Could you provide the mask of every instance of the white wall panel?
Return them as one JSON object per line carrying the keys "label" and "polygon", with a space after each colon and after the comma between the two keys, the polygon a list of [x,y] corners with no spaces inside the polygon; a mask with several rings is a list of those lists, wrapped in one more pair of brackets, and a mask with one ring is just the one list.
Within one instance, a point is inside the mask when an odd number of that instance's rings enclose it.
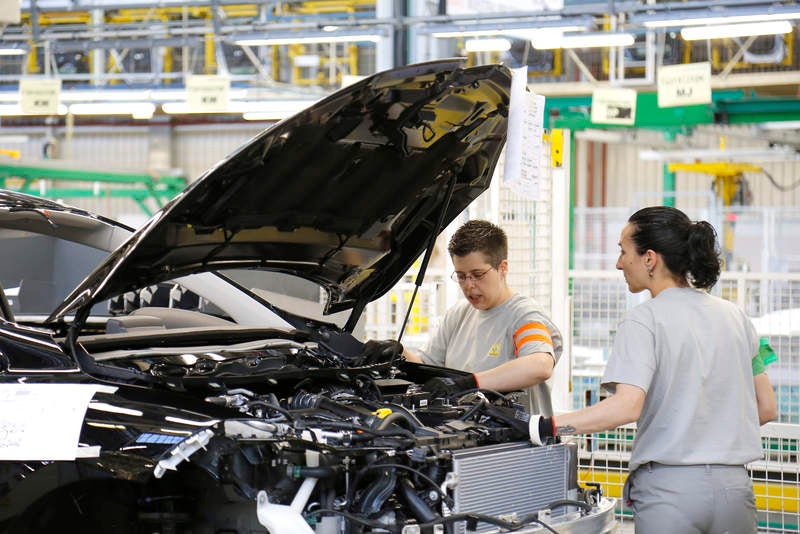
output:
{"label": "white wall panel", "polygon": [[262,131],[264,125],[256,123],[241,125],[232,125],[228,127],[221,125],[184,126],[174,129],[173,148],[174,152],[173,159],[175,166],[181,168],[190,182],[198,178],[202,173],[243,144]]}
{"label": "white wall panel", "polygon": [[[643,146],[633,143],[623,143],[621,144],[610,144],[607,149],[606,164],[606,205],[617,207],[633,207],[637,204],[641,205],[643,201],[639,195],[647,194],[648,204],[660,200],[663,189],[663,174],[659,163],[640,160],[638,153]],[[595,171],[597,177],[599,172]]]}

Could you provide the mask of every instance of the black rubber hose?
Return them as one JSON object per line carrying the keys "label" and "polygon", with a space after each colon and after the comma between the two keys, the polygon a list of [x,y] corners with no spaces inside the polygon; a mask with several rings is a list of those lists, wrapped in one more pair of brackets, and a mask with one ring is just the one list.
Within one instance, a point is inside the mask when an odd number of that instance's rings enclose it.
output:
{"label": "black rubber hose", "polygon": [[442,518],[433,511],[421,497],[417,493],[411,481],[404,477],[399,480],[399,489],[401,494],[410,508],[413,515],[418,521],[426,523],[435,521]]}

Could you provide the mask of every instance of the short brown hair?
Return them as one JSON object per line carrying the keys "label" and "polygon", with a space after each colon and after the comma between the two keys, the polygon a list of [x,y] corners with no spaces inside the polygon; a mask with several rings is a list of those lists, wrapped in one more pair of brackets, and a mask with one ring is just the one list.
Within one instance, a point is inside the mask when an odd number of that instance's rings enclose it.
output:
{"label": "short brown hair", "polygon": [[451,256],[465,256],[474,252],[479,252],[483,253],[487,261],[493,268],[497,268],[503,260],[507,259],[508,251],[507,236],[501,228],[488,221],[482,220],[471,220],[462,225],[451,237],[448,247],[448,251]]}

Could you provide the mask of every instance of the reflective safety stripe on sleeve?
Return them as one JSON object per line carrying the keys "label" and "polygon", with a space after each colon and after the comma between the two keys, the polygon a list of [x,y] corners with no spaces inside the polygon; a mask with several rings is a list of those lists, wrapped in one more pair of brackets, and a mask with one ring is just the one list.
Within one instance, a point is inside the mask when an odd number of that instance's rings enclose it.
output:
{"label": "reflective safety stripe on sleeve", "polygon": [[553,344],[549,329],[544,324],[536,322],[532,322],[524,325],[517,330],[514,335],[515,354],[518,354],[521,347],[525,344],[531,342],[541,342],[549,345],[551,353],[553,349]]}

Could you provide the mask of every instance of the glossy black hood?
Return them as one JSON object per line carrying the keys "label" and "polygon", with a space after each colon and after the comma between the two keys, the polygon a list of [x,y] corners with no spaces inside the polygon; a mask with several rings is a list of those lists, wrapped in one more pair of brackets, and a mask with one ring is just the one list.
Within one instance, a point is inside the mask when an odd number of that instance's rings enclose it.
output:
{"label": "glossy black hood", "polygon": [[341,90],[258,135],[193,182],[90,275],[51,316],[51,320],[110,297],[180,275],[236,267],[256,267],[296,274],[319,283],[329,291],[328,313],[361,306],[388,291],[424,250],[433,232],[437,233],[488,187],[506,137],[511,74],[505,66],[491,65],[464,69],[462,60],[446,60],[404,67],[380,73]]}

